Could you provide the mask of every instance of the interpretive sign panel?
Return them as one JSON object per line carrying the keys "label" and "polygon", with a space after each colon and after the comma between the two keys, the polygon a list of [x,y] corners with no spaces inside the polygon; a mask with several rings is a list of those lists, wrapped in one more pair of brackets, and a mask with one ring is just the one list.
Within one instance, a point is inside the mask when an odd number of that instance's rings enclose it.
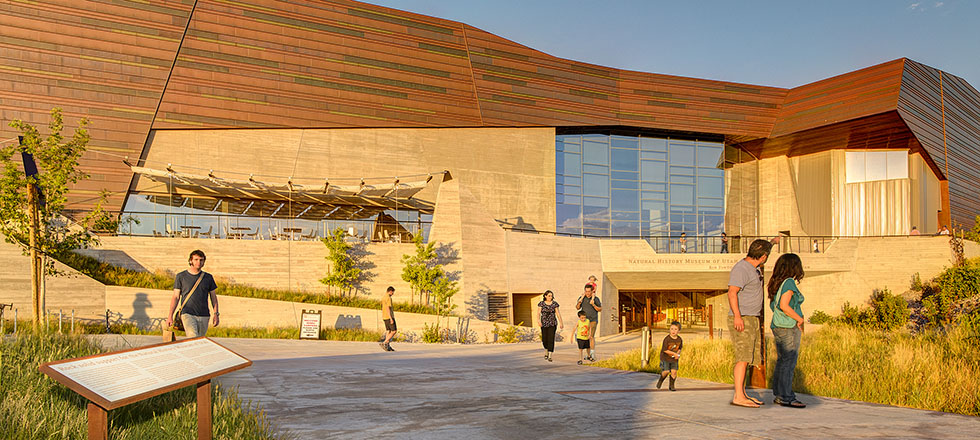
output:
{"label": "interpretive sign panel", "polygon": [[322,316],[320,310],[303,310],[301,321],[301,326],[300,339],[319,339],[320,335]]}
{"label": "interpretive sign panel", "polygon": [[105,409],[109,410],[186,386],[209,380],[213,377],[251,365],[251,361],[204,337],[160,344],[128,350],[42,364],[39,370]]}

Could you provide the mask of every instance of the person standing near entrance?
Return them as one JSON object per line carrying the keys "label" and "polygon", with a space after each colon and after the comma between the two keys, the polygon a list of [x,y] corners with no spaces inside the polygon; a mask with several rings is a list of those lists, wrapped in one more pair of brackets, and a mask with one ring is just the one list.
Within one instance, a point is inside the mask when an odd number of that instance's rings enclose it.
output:
{"label": "person standing near entrance", "polygon": [[[176,311],[183,324],[187,337],[191,338],[207,335],[209,320],[215,328],[219,323],[218,303],[216,293],[217,286],[212,275],[203,271],[206,257],[202,250],[195,250],[190,253],[188,263],[190,267],[176,275],[173,292],[166,324],[168,328],[172,327]],[[210,299],[211,309],[208,305]]]}
{"label": "person standing near entrance", "polygon": [[563,329],[563,323],[559,310],[559,304],[554,299],[554,295],[552,291],[548,290],[543,294],[543,300],[538,303],[538,315],[541,328],[543,346],[546,351],[545,358],[552,363],[552,355],[554,351],[556,330],[559,328]]}
{"label": "person standing near entrance", "polygon": [[599,313],[602,309],[601,302],[595,294],[595,289],[594,284],[590,283],[585,285],[584,290],[584,294],[577,301],[576,308],[584,313],[588,321],[589,329],[589,345],[590,349],[589,353],[588,360],[594,362],[595,360],[595,333],[597,326]]}
{"label": "person standing near entrance", "polygon": [[392,297],[395,291],[394,286],[389,286],[381,301],[382,317],[385,326],[386,332],[384,340],[379,343],[384,351],[395,351],[390,345],[390,342],[397,332],[397,326],[393,314],[393,310]]}
{"label": "person standing near entrance", "polygon": [[747,396],[745,392],[745,377],[748,364],[760,365],[762,358],[760,343],[760,320],[764,296],[762,267],[768,258],[772,245],[768,240],[756,239],[750,245],[746,257],[735,264],[730,273],[728,296],[730,307],[728,318],[728,325],[735,349],[734,365],[733,369],[734,395],[731,405],[756,408],[763,404],[760,400]]}
{"label": "person standing near entrance", "polygon": [[773,312],[771,326],[778,355],[774,371],[773,384],[774,404],[796,408],[806,408],[805,404],[796,399],[792,386],[794,373],[797,362],[804,321],[801,304],[805,300],[796,283],[805,277],[800,257],[792,252],[779,257],[774,266],[773,273],[768,284],[768,294],[770,308]]}

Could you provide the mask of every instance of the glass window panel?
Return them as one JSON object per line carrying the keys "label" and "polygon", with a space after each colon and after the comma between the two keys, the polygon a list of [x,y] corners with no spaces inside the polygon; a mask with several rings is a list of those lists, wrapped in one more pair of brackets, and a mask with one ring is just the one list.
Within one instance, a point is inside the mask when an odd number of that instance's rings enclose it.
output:
{"label": "glass window panel", "polygon": [[697,184],[697,193],[699,197],[706,197],[719,198],[723,197],[724,183],[721,178],[713,177],[699,177]]}
{"label": "glass window panel", "polygon": [[609,179],[607,175],[588,174],[583,175],[584,183],[584,195],[595,196],[609,196]]}
{"label": "glass window panel", "polygon": [[629,190],[612,190],[611,207],[612,209],[618,211],[639,211],[639,199],[637,191]]}
{"label": "glass window panel", "polygon": [[559,226],[556,231],[560,234],[577,235],[581,235],[582,233],[582,229],[577,227],[567,227]]}
{"label": "glass window panel", "polygon": [[557,188],[558,192],[563,194],[570,195],[581,195],[581,191],[582,191],[581,187],[572,185],[558,185]]}
{"label": "glass window panel", "polygon": [[719,215],[723,214],[722,209],[718,207],[702,206],[704,205],[698,207],[698,213],[706,215]]}
{"label": "glass window panel", "polygon": [[634,190],[639,189],[639,182],[635,181],[612,180],[611,184],[612,188],[621,189],[632,189]]}
{"label": "glass window panel", "polygon": [[641,213],[643,218],[652,221],[666,222],[668,213],[666,202],[660,201],[649,201],[645,200],[641,202]]}
{"label": "glass window panel", "polygon": [[723,231],[724,221],[724,216],[716,215],[712,215],[708,216],[700,216],[698,235],[719,235]]}
{"label": "glass window panel", "polygon": [[663,138],[656,138],[640,137],[640,149],[647,151],[652,151],[667,152],[667,140]]}
{"label": "glass window panel", "polygon": [[619,149],[615,148],[611,150],[612,160],[612,168],[618,170],[637,171],[639,159],[638,151],[636,150]]}
{"label": "glass window panel", "polygon": [[585,141],[583,147],[584,157],[583,159],[585,163],[590,163],[594,164],[607,165],[609,164],[609,149],[608,144],[590,141]]}
{"label": "glass window panel", "polygon": [[697,214],[680,213],[671,211],[670,216],[670,221],[673,223],[696,223],[697,219]]}
{"label": "glass window panel", "polygon": [[667,200],[667,192],[651,191],[642,191],[641,195],[642,199],[663,200]]}
{"label": "glass window panel", "polygon": [[865,153],[865,181],[875,181],[887,179],[887,152],[883,151],[869,151]]}
{"label": "glass window panel", "polygon": [[670,184],[670,201],[672,205],[693,205],[695,201],[695,189],[694,185],[690,185]]}
{"label": "glass window panel", "polygon": [[662,191],[667,191],[667,183],[654,183],[643,181],[641,184],[641,189],[647,190]]}
{"label": "glass window panel", "polygon": [[722,153],[722,148],[714,145],[706,145],[699,143],[697,150],[697,165],[701,167],[715,167],[717,166]]}
{"label": "glass window panel", "polygon": [[583,227],[593,229],[608,229],[609,225],[608,219],[599,219],[587,217],[583,219]]}
{"label": "glass window panel", "polygon": [[696,224],[692,223],[691,224],[679,223],[671,222],[669,230],[672,235],[678,235],[683,232],[687,232],[689,236],[695,234],[697,229]]}
{"label": "glass window panel", "polygon": [[583,141],[609,142],[608,141],[608,136],[600,134],[585,134],[580,136]]}
{"label": "glass window panel", "polygon": [[582,221],[582,208],[577,205],[563,204],[559,203],[557,206],[556,220],[559,227],[565,227],[576,228],[581,227]]}
{"label": "glass window panel", "polygon": [[625,220],[636,221],[640,220],[640,212],[625,212],[613,211],[611,214],[611,220]]}
{"label": "glass window panel", "polygon": [[641,159],[667,161],[667,152],[655,152],[641,151],[640,156]]}
{"label": "glass window panel", "polygon": [[845,153],[846,171],[846,182],[848,183],[865,181],[865,153],[860,151],[849,151]]}
{"label": "glass window panel", "polygon": [[711,199],[699,198],[698,203],[699,207],[706,207],[723,208],[723,199]]}
{"label": "glass window panel", "polygon": [[671,165],[678,165],[695,166],[695,147],[691,144],[684,144],[671,142],[670,146],[669,155]]}
{"label": "glass window panel", "polygon": [[720,177],[724,177],[724,170],[716,168],[698,168],[697,172],[699,176]]}
{"label": "glass window panel", "polygon": [[556,179],[560,178],[562,180],[557,183],[562,183],[568,185],[581,185],[582,179],[581,177],[575,177],[565,175],[567,176],[556,176]]}
{"label": "glass window panel", "polygon": [[564,151],[564,143],[559,139],[557,139],[556,142],[556,152],[560,152]]}
{"label": "glass window panel", "polygon": [[581,174],[581,155],[572,153],[564,153],[562,168],[565,171],[559,171],[560,173],[569,175],[580,176]]}
{"label": "glass window panel", "polygon": [[672,175],[670,179],[671,183],[678,183],[695,184],[695,176],[690,176]]}
{"label": "glass window panel", "polygon": [[903,150],[904,151],[891,151],[887,152],[887,179],[895,179],[908,178],[908,156],[907,152]]}
{"label": "glass window panel", "polygon": [[616,136],[611,136],[610,140],[612,147],[617,148],[638,149],[638,139],[634,137]]}
{"label": "glass window panel", "polygon": [[563,152],[570,152],[581,153],[581,147],[580,140],[576,139],[576,142],[572,143],[567,140],[563,143]]}
{"label": "glass window panel", "polygon": [[604,209],[608,209],[609,203],[609,198],[589,197],[583,197],[583,204],[587,207],[600,207]]}
{"label": "glass window panel", "polygon": [[695,176],[695,167],[675,166],[671,165],[670,168],[670,174],[675,175],[680,175]]}
{"label": "glass window panel", "polygon": [[657,161],[645,161],[647,160],[641,162],[641,172],[640,170],[641,179],[646,182],[666,182],[666,163]]}
{"label": "glass window panel", "polygon": [[612,171],[610,176],[614,179],[623,180],[639,180],[639,172],[623,171]]}
{"label": "glass window panel", "polygon": [[671,212],[688,213],[694,213],[696,209],[694,205],[672,205],[670,208]]}
{"label": "glass window panel", "polygon": [[620,221],[618,222],[612,222],[611,227],[611,231],[612,235],[617,236],[640,236],[640,222],[624,222]]}
{"label": "glass window panel", "polygon": [[589,236],[604,237],[609,236],[608,228],[604,229],[583,229],[583,234]]}
{"label": "glass window panel", "polygon": [[563,195],[564,199],[564,203],[569,204],[575,204],[580,205],[582,200],[583,199],[579,196],[575,195],[576,196],[568,195]]}
{"label": "glass window panel", "polygon": [[607,166],[584,164],[583,167],[583,171],[589,173],[605,174],[609,174],[609,169]]}

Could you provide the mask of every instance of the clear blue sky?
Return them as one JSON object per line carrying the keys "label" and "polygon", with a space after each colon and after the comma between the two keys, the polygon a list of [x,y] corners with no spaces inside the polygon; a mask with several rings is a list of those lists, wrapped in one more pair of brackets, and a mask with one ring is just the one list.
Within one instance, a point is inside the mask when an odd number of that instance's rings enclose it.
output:
{"label": "clear blue sky", "polygon": [[980,0],[867,0],[755,1],[563,0],[368,0],[374,4],[463,22],[558,57],[625,69],[771,86],[793,87],[898,58],[906,57],[961,77],[980,90]]}

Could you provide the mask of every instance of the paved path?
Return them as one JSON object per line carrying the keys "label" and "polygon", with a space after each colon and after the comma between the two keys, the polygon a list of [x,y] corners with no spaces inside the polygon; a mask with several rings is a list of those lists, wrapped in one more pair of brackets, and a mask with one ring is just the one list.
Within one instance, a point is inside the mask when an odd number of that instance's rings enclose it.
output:
{"label": "paved path", "polygon": [[[773,406],[769,391],[755,393],[768,404],[758,410],[730,406],[731,386],[680,378],[677,392],[655,389],[655,375],[574,365],[578,353],[569,345],[560,345],[553,364],[545,361],[537,344],[455,346],[451,345],[397,344],[395,353],[383,353],[376,343],[237,339],[215,338],[220,343],[255,361],[252,367],[222,377],[222,386],[239,386],[240,396],[260,403],[271,419],[286,431],[301,439],[342,438],[474,439],[681,438],[978,438],[980,418],[801,395],[810,406],[802,410]],[[133,345],[143,340],[126,337]]]}

